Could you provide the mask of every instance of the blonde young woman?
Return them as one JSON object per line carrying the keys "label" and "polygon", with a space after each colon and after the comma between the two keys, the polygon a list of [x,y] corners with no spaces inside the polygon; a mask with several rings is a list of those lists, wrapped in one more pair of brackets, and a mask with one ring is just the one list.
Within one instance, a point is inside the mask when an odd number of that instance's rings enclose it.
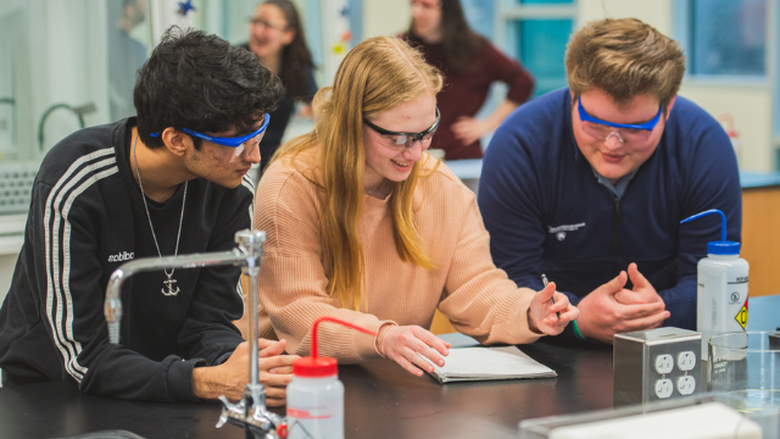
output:
{"label": "blonde young woman", "polygon": [[261,275],[261,335],[286,339],[290,353],[309,354],[312,324],[319,316],[335,316],[376,332],[376,337],[333,324],[320,325],[318,340],[321,354],[335,357],[342,363],[356,363],[385,356],[417,376],[433,369],[421,356],[442,365],[450,346],[427,330],[437,308],[450,318],[456,329],[485,343],[527,344],[546,334],[558,334],[579,313],[551,284],[541,292],[518,287],[490,260],[488,235],[483,226],[474,195],[450,170],[425,152],[440,119],[435,97],[442,84],[442,76],[401,39],[378,36],[358,44],[343,60],[332,86],[320,90],[314,100],[316,128],[281,148],[257,189],[254,226],[267,232]]}

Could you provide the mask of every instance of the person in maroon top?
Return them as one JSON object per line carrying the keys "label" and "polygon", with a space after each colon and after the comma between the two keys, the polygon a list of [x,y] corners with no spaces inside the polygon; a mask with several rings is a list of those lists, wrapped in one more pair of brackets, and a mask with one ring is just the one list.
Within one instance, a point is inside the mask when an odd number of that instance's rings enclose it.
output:
{"label": "person in maroon top", "polygon": [[[427,62],[442,71],[446,78],[444,88],[436,95],[441,114],[440,126],[433,139],[431,148],[444,149],[446,160],[480,158],[483,154],[479,138],[496,129],[511,112],[530,97],[534,83],[533,76],[516,61],[503,54],[486,39],[472,31],[468,26],[459,0],[411,0],[412,18],[409,30],[400,36],[422,52]],[[506,83],[508,87],[506,99],[485,119],[479,120],[474,117],[486,100],[491,84],[498,81]]]}

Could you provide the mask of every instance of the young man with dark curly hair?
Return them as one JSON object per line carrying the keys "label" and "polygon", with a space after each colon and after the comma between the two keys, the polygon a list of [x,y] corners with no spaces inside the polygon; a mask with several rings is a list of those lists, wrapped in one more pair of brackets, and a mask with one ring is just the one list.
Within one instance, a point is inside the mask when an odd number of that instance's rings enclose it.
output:
{"label": "young man with dark curly hair", "polygon": [[[35,181],[25,238],[7,299],[0,310],[0,361],[5,386],[50,380],[75,381],[83,392],[139,400],[165,401],[214,399],[221,395],[238,401],[249,378],[249,348],[232,322],[243,315],[240,269],[232,266],[182,270],[162,269],[136,275],[122,293],[124,313],[120,344],[110,344],[102,307],[110,274],[131,259],[229,250],[235,247],[234,233],[252,226],[253,185],[246,172],[260,160],[258,144],[268,123],[268,116],[284,92],[280,81],[256,61],[254,55],[210,34],[171,27],[139,72],[133,96],[138,116],[78,131],[59,142],[45,157]],[[269,405],[284,405],[293,356],[282,355],[286,343],[260,340],[260,380],[266,387]]]}

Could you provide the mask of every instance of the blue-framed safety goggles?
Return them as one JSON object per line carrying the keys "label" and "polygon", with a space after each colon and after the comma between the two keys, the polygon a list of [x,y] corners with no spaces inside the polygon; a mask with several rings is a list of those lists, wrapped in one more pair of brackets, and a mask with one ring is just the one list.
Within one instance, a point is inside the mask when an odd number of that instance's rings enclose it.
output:
{"label": "blue-framed safety goggles", "polygon": [[[264,132],[268,126],[270,120],[270,116],[267,112],[264,116],[264,122],[257,130],[244,136],[236,137],[218,137],[205,134],[186,128],[182,128],[182,131],[188,134],[213,143],[234,148],[241,146],[249,140],[258,136]],[[156,132],[151,134],[152,137],[158,137],[162,132]]]}
{"label": "blue-framed safety goggles", "polygon": [[606,121],[594,117],[587,113],[581,103],[581,98],[578,97],[578,110],[579,116],[582,121],[589,122],[612,127],[617,128],[652,131],[660,120],[663,108],[663,106],[660,107],[658,112],[652,120],[642,124],[624,124]]}

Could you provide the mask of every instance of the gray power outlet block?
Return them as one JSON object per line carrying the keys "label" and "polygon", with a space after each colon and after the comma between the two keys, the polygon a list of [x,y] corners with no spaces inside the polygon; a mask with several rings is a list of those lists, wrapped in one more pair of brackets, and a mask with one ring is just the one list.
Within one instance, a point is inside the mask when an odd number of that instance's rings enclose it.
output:
{"label": "gray power outlet block", "polygon": [[706,390],[707,384],[703,381],[700,354],[700,346],[701,334],[697,332],[673,327],[664,327],[650,330],[619,334],[614,337],[613,342],[614,396],[613,401],[614,406],[644,403],[692,395]]}

